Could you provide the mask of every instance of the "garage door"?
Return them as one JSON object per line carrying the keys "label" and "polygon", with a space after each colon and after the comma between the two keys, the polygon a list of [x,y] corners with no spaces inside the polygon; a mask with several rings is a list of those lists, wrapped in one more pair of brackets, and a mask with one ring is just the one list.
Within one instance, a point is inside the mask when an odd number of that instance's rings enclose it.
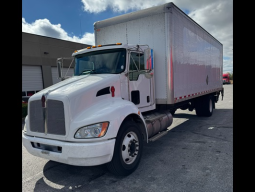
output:
{"label": "garage door", "polygon": [[35,91],[35,92],[43,89],[43,84],[42,75],[41,66],[22,66],[22,92],[31,92]]}
{"label": "garage door", "polygon": [[[60,82],[60,79],[59,81],[58,76],[57,67],[51,67],[52,74],[52,78],[53,84]],[[73,68],[69,68],[69,71],[68,68],[63,68],[62,70],[62,74],[71,77],[69,76],[73,76],[74,72],[74,69]],[[66,71],[68,70],[68,72]],[[67,72],[67,75],[66,73]]]}

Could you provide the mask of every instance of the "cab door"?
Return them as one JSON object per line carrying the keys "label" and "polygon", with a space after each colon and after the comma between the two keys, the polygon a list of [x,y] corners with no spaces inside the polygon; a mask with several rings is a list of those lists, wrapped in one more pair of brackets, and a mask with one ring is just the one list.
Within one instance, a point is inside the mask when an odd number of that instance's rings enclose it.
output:
{"label": "cab door", "polygon": [[152,78],[146,74],[149,71],[145,69],[144,55],[143,52],[130,52],[129,57],[129,70],[128,74],[129,82],[129,97],[131,102],[132,102],[140,109],[151,105],[152,101],[153,98],[151,97],[152,89]]}

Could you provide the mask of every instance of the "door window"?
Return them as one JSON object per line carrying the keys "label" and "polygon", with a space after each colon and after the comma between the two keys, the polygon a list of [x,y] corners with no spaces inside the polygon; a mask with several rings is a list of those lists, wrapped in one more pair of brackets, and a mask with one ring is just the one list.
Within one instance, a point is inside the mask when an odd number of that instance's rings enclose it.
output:
{"label": "door window", "polygon": [[144,55],[143,53],[131,52],[130,56],[129,71],[129,80],[132,81],[137,81],[140,74],[145,73],[144,60]]}

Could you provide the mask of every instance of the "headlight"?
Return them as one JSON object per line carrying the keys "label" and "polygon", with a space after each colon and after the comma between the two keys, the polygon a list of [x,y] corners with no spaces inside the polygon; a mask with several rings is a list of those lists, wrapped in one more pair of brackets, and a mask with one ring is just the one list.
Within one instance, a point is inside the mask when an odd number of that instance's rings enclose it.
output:
{"label": "headlight", "polygon": [[102,122],[104,123],[99,123],[83,127],[79,129],[78,130],[75,134],[74,137],[77,138],[98,138],[104,136],[108,128],[109,122]]}

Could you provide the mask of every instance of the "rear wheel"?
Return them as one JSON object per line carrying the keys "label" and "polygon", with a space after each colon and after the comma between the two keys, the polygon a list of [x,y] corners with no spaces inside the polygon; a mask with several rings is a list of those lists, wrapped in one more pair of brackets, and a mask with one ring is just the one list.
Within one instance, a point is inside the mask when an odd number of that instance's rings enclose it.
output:
{"label": "rear wheel", "polygon": [[107,164],[107,169],[108,167],[109,171],[116,175],[125,176],[130,174],[134,171],[135,171],[138,166],[140,161],[143,148],[143,145],[142,136],[137,125],[133,122],[129,122],[128,121],[124,122],[120,129],[116,139],[115,147],[113,156],[112,161]]}
{"label": "rear wheel", "polygon": [[214,105],[213,103],[214,101],[212,97],[211,96],[207,96],[206,98],[205,96],[204,107],[204,116],[208,117],[212,115],[213,113],[213,105]]}
{"label": "rear wheel", "polygon": [[197,98],[195,105],[195,109],[197,117],[198,116],[203,116],[203,97],[199,98]]}
{"label": "rear wheel", "polygon": [[196,101],[196,105],[195,107],[197,116],[203,116],[208,117],[212,115],[213,113],[214,105],[214,101],[212,96],[208,95],[209,96],[204,96],[200,98]]}

